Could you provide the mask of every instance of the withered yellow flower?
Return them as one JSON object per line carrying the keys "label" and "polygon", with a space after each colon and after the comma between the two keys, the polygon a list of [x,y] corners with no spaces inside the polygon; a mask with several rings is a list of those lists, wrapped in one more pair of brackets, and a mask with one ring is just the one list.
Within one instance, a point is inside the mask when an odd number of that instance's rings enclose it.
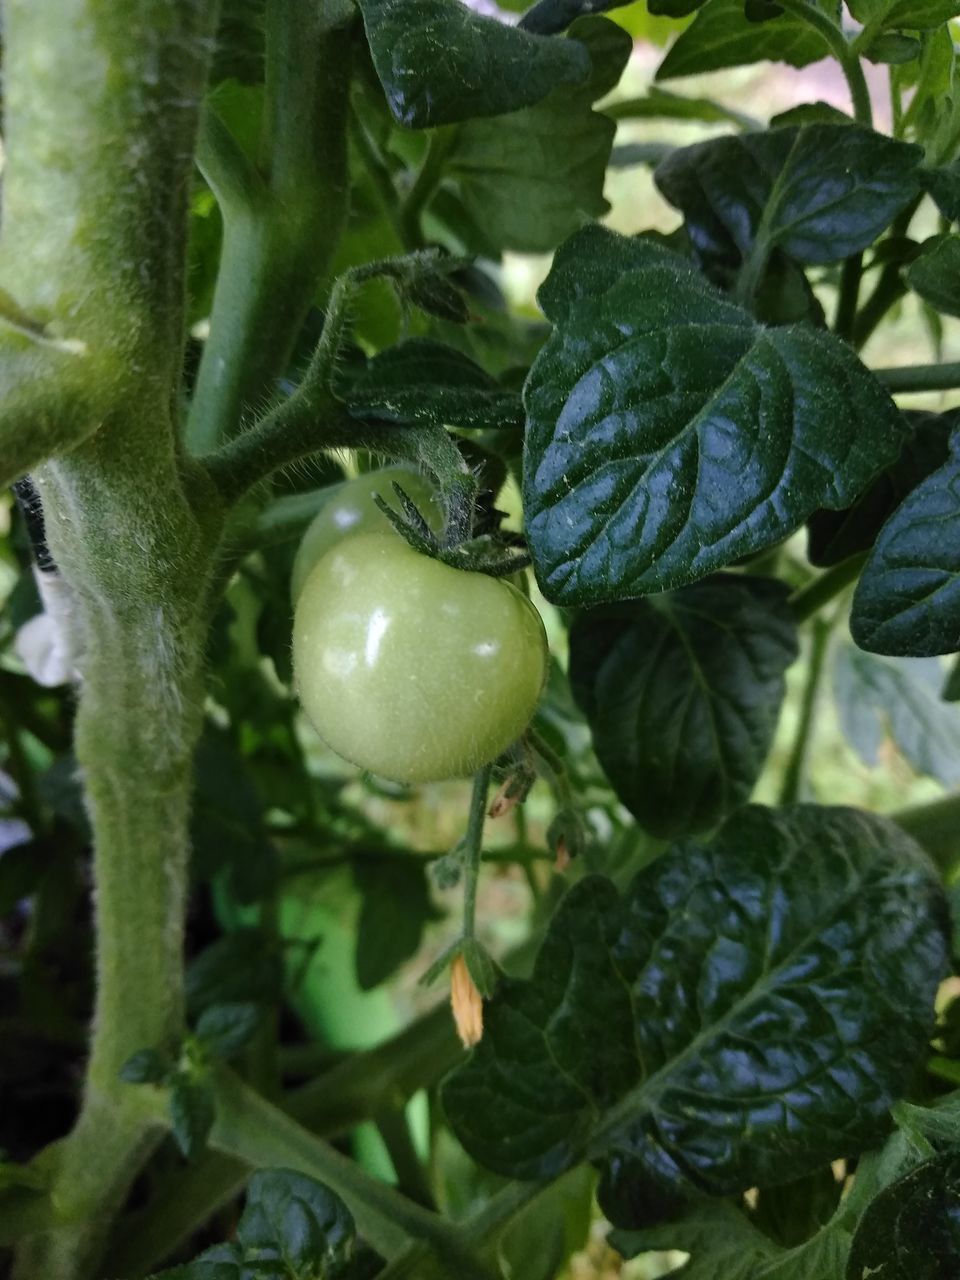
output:
{"label": "withered yellow flower", "polygon": [[483,1034],[483,1011],[481,995],[470,974],[462,954],[458,954],[453,962],[451,970],[451,1003],[453,1015],[458,1034],[465,1048],[471,1048],[479,1042]]}

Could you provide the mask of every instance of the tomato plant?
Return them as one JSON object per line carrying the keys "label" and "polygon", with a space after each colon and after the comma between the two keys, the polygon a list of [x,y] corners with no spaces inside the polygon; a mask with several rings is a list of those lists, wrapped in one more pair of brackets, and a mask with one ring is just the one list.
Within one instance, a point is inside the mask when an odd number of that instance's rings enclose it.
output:
{"label": "tomato plant", "polygon": [[2,0],[3,174],[0,249],[0,542],[0,1273],[14,1280],[295,1280],[571,1280],[616,1273],[702,1280],[949,1280],[959,1274],[960,1050],[956,910],[960,900],[960,68],[954,43],[960,0],[508,0],[509,11],[445,0]]}

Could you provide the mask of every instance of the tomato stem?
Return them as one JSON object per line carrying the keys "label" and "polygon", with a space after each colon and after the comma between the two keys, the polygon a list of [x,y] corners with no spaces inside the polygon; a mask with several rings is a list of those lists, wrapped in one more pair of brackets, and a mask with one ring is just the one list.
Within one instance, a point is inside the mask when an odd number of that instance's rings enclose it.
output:
{"label": "tomato stem", "polygon": [[487,765],[476,773],[474,779],[467,827],[463,847],[464,891],[463,924],[462,936],[465,940],[474,938],[475,932],[477,887],[482,856],[482,842],[491,772],[491,766]]}

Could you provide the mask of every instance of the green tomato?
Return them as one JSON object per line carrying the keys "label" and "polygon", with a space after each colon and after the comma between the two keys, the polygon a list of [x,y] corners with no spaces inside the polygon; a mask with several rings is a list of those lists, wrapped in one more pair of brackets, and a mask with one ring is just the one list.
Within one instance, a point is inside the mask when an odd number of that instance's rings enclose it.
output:
{"label": "green tomato", "polygon": [[443,527],[443,512],[437,500],[435,487],[428,477],[412,469],[396,466],[364,474],[356,479],[331,487],[330,494],[306,531],[296,554],[291,575],[291,597],[295,604],[311,570],[326,552],[346,537],[369,532],[387,532],[390,528],[389,522],[374,502],[374,494],[378,494],[394,511],[401,512],[401,504],[393,488],[393,481],[398,482],[420,510],[431,529],[440,534]]}
{"label": "green tomato", "polygon": [[522,734],[534,711],[547,673],[547,642],[541,618],[529,600],[507,582],[479,573],[458,570],[418,553],[396,534],[367,534],[342,541],[316,565],[303,588],[295,613],[293,644],[294,677],[304,711],[326,743],[346,759],[382,777],[407,784],[467,776],[494,759]]}

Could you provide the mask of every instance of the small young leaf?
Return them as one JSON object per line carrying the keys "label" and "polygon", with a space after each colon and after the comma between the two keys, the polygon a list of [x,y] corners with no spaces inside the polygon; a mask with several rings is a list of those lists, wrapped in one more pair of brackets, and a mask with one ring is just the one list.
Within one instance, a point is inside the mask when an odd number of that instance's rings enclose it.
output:
{"label": "small young leaf", "polygon": [[475,13],[457,0],[359,0],[373,62],[396,122],[415,129],[512,112],[542,100],[557,85],[585,83],[590,73],[590,57],[579,42],[535,35]]}
{"label": "small young leaf", "polygon": [[166,1055],[157,1050],[147,1048],[136,1052],[124,1063],[119,1072],[120,1079],[131,1084],[158,1083],[164,1081],[171,1069],[171,1063]]}
{"label": "small young leaf", "polygon": [[923,150],[853,124],[829,123],[723,137],[675,150],[658,168],[654,179],[664,196],[684,214],[690,239],[704,262],[746,258],[761,227],[767,249],[778,247],[796,261],[810,264],[836,262],[869,246],[920,190],[917,171]]}
{"label": "small young leaf", "polygon": [[496,247],[528,252],[546,252],[586,220],[600,215],[609,208],[603,197],[604,178],[616,127],[607,116],[592,110],[592,103],[616,85],[629,57],[632,42],[626,32],[604,18],[590,17],[577,20],[569,36],[589,50],[593,71],[585,85],[560,87],[536,105],[506,117],[474,120],[461,127],[446,162],[447,172],[458,180],[464,204]]}
{"label": "small young leaf", "polygon": [[187,1006],[190,1017],[195,1018],[211,1005],[251,1002],[269,1004],[279,1001],[282,982],[282,964],[278,951],[271,945],[262,930],[250,927],[229,932],[201,952],[188,966],[186,981]]}
{"label": "small young leaf", "polygon": [[830,51],[822,35],[801,18],[788,13],[763,23],[752,22],[745,13],[743,0],[706,0],[690,26],[680,33],[657,71],[657,81],[769,60],[784,62],[799,68],[826,57]]}
{"label": "small young leaf", "polygon": [[864,569],[854,595],[850,624],[852,636],[859,646],[875,653],[908,656],[928,656],[956,652],[960,646],[960,431],[951,439],[951,453],[947,462],[910,493],[885,524]]}
{"label": "small young leaf", "polygon": [[948,787],[960,782],[960,709],[942,699],[943,670],[937,658],[894,658],[875,656],[847,643],[838,649],[833,674],[835,695],[841,724],[848,740],[867,765],[875,766],[885,729],[889,732],[898,748],[916,771],[934,777]]}
{"label": "small young leaf", "polygon": [[903,415],[912,432],[896,462],[879,475],[850,508],[839,511],[817,510],[808,521],[808,557],[815,566],[829,567],[872,547],[885,521],[914,488],[944,463],[949,455],[949,438],[960,416],[956,410],[941,414],[906,410]]}
{"label": "small young leaf", "polygon": [[454,348],[429,338],[413,338],[390,347],[372,358],[359,370],[344,376],[339,389],[351,413],[357,417],[405,424],[452,425],[464,428],[487,428],[520,427],[524,421],[520,395],[502,387],[469,357]]}
{"label": "small young leaf", "polygon": [[311,1177],[284,1169],[268,1169],[255,1172],[248,1187],[247,1202],[236,1229],[236,1242],[209,1248],[191,1263],[162,1272],[154,1280],[347,1280],[356,1274],[355,1228],[351,1214],[337,1195]]}
{"label": "small young leaf", "polygon": [[960,316],[960,235],[938,236],[923,245],[921,253],[906,269],[906,279],[911,288],[938,311],[954,316]]}
{"label": "small young leaf", "polygon": [[767,330],[719,294],[682,259],[658,246],[591,229],[572,238],[561,251],[540,296],[543,307],[563,316],[530,371],[523,394],[527,413],[523,489],[529,542],[542,591],[553,603],[578,606],[610,602],[684,585],[787,536],[818,507],[845,508],[901,450],[908,429],[887,393],[841,341],[801,325]]}
{"label": "small young leaf", "polygon": [[692,586],[630,604],[578,615],[570,634],[570,677],[573,691],[591,726],[595,749],[620,799],[645,829],[662,838],[710,828],[748,798],[772,742],[785,689],[784,673],[798,654],[796,630],[782,583],[756,577],[719,575]]}
{"label": "small young leaf", "polygon": [[638,1180],[723,1196],[795,1177],[866,1148],[885,1130],[889,1105],[902,1094],[931,1033],[934,997],[947,964],[947,912],[939,877],[921,850],[893,823],[853,810],[800,806],[780,812],[748,807],[729,820],[709,847],[682,840],[638,875],[623,899],[605,878],[587,877],[571,890],[555,913],[530,981],[504,979],[486,1010],[486,1035],[467,1061],[446,1078],[442,1092],[444,1109],[461,1142],[478,1162],[509,1177],[550,1178],[588,1156],[603,1166],[601,1203],[625,1227],[643,1207],[628,1192]]}
{"label": "small young leaf", "polygon": [[870,1203],[859,1224],[850,1253],[846,1271],[847,1280],[942,1280],[954,1274],[960,1254],[960,1154],[950,1152],[928,1160],[885,1189]]}
{"label": "small young leaf", "polygon": [[355,1230],[352,1216],[339,1197],[313,1178],[286,1169],[269,1169],[256,1172],[251,1180],[246,1205],[237,1228],[237,1236],[246,1260],[270,1267],[271,1272],[295,1280],[334,1280],[347,1272],[354,1254]]}
{"label": "small young leaf", "polygon": [[215,1117],[215,1105],[212,1085],[207,1077],[187,1070],[178,1070],[170,1080],[170,1097],[169,1102],[172,1133],[183,1155],[189,1160],[195,1160],[203,1151]]}
{"label": "small young leaf", "polygon": [[246,1047],[256,1030],[259,1019],[259,1011],[256,1005],[251,1003],[216,1003],[205,1008],[197,1022],[195,1030],[196,1037],[213,1057],[222,1060],[230,1060]]}

